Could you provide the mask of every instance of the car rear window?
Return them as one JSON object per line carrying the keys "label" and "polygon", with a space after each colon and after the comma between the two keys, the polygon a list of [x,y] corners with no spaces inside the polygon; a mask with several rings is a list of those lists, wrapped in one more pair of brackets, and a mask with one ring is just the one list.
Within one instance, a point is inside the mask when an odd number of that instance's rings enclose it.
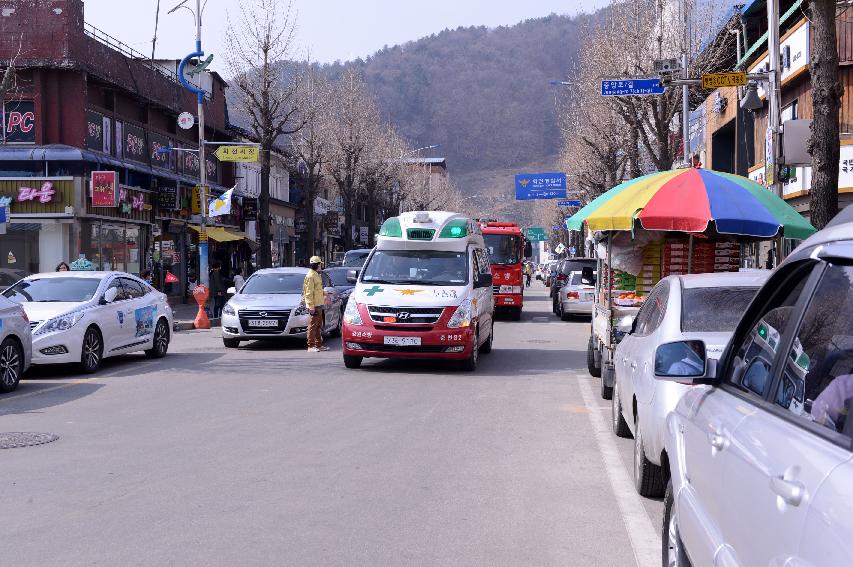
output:
{"label": "car rear window", "polygon": [[687,288],[683,290],[682,299],[682,314],[681,319],[683,332],[733,332],[749,304],[759,288],[745,287],[727,287],[725,288]]}
{"label": "car rear window", "polygon": [[562,263],[561,270],[563,274],[567,275],[571,272],[575,271],[582,272],[584,267],[591,267],[595,268],[597,264],[596,260],[589,259],[587,260],[566,260]]}

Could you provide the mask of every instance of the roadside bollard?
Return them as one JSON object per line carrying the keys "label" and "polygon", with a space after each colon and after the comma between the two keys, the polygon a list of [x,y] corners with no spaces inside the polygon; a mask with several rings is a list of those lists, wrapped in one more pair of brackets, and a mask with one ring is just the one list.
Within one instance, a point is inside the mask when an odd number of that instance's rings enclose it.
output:
{"label": "roadside bollard", "polygon": [[209,296],[209,289],[205,286],[200,284],[195,287],[192,293],[199,306],[199,310],[194,322],[194,327],[197,329],[211,329],[211,324],[205,310],[204,306]]}

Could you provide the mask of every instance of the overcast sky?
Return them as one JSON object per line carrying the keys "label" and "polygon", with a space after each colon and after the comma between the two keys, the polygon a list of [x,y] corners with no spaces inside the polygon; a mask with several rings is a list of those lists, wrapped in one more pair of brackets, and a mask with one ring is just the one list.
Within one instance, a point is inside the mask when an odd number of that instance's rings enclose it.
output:
{"label": "overcast sky", "polygon": [[[606,0],[436,0],[429,1],[399,0],[294,0],[293,4],[297,14],[297,56],[304,58],[310,53],[311,59],[322,62],[345,61],[371,54],[386,45],[390,46],[432,34],[447,28],[475,25],[495,26],[513,24],[525,19],[544,16],[551,13],[574,14],[580,11],[592,11],[606,4]],[[150,57],[157,0],[85,0],[85,20]],[[195,35],[192,16],[185,10],[165,15],[179,0],[161,0],[157,50],[157,58],[180,58],[192,49]],[[209,0],[204,14],[203,46],[206,52],[215,54],[213,68],[221,72],[225,71],[222,57],[228,6],[234,13],[238,0]]]}

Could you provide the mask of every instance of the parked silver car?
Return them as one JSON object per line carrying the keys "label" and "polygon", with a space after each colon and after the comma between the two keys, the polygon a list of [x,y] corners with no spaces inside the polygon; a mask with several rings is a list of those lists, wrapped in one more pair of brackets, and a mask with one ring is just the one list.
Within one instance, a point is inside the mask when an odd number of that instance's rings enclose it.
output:
{"label": "parked silver car", "polygon": [[16,389],[23,374],[30,367],[32,352],[32,337],[30,329],[30,323],[22,307],[18,304],[0,295],[0,392],[6,393]]}
{"label": "parked silver car", "polygon": [[[657,284],[634,320],[619,323],[628,332],[614,351],[615,377],[612,404],[612,429],[620,437],[634,436],[635,444],[633,473],[636,490],[643,496],[656,497],[663,496],[668,474],[667,455],[664,446],[666,417],[673,409],[688,387],[680,384],[655,380],[655,352],[659,345],[676,341],[701,340],[705,341],[707,357],[716,359],[721,355],[735,327],[760,286],[766,281],[769,272],[714,273],[667,277]],[[669,365],[702,365],[696,361],[697,355],[686,349],[679,357],[665,363]]]}
{"label": "parked silver car", "polygon": [[565,321],[574,316],[591,316],[594,303],[595,294],[594,279],[598,272],[592,271],[590,275],[593,276],[585,281],[581,271],[574,271],[569,274],[566,284],[559,289],[558,316]]}
{"label": "parked silver car", "polygon": [[[705,356],[703,341],[675,342],[658,347],[655,372],[661,379],[693,384],[667,419],[666,445],[672,478],[666,492],[663,537],[663,565],[800,565],[823,566],[850,565],[853,554],[853,419],[849,419],[853,404],[853,208],[847,208],[827,228],[808,239],[777,268],[743,316],[719,362]],[[659,362],[687,348],[698,352],[705,367],[694,372],[672,371]]]}
{"label": "parked silver car", "polygon": [[[234,294],[223,309],[221,318],[223,341],[226,348],[237,348],[241,341],[265,339],[306,338],[310,315],[302,300],[303,284],[308,268],[274,268],[258,270],[250,277],[238,293],[232,288],[227,291]],[[327,274],[321,272],[326,298],[323,330],[324,334],[340,335],[343,314],[341,297]]]}

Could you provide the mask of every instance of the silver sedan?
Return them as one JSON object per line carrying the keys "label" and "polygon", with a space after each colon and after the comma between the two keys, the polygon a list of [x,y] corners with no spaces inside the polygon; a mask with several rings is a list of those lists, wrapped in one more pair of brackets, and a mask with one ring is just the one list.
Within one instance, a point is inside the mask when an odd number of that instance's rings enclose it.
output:
{"label": "silver sedan", "polygon": [[[308,268],[276,268],[259,270],[250,277],[238,293],[232,288],[227,292],[234,295],[223,308],[221,319],[224,346],[228,348],[237,348],[241,341],[267,339],[306,338],[310,315],[302,300],[303,281],[308,272]],[[340,335],[342,320],[342,302],[328,275],[320,273],[326,297],[323,330],[324,334]]]}
{"label": "silver sedan", "polygon": [[[615,379],[612,400],[612,429],[620,437],[634,436],[635,443],[633,472],[636,490],[643,496],[662,496],[667,482],[668,459],[664,445],[667,415],[673,410],[688,387],[674,382],[655,380],[655,357],[659,346],[676,341],[705,341],[708,358],[719,359],[740,318],[770,272],[754,272],[703,274],[667,277],[657,284],[634,320],[620,321],[620,330],[628,333],[615,350]],[[671,364],[689,366],[696,358],[691,352],[686,352]]]}
{"label": "silver sedan", "polygon": [[[583,316],[591,316],[595,297],[595,288],[592,279],[584,283],[582,272],[578,271],[574,271],[569,274],[566,284],[559,289],[558,314],[562,320],[566,321],[572,316],[582,315]],[[597,272],[593,272],[593,279]]]}

